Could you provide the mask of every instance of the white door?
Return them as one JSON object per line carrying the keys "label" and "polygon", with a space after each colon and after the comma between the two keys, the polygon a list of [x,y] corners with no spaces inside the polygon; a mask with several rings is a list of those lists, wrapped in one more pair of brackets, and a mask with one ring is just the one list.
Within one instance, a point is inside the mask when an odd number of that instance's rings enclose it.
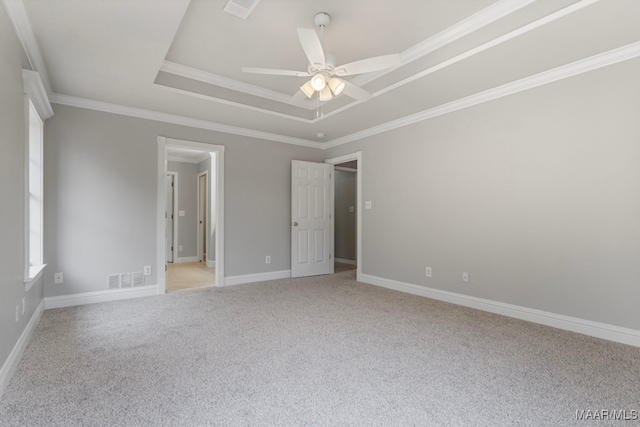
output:
{"label": "white door", "polygon": [[174,234],[173,229],[173,225],[174,221],[173,217],[174,211],[174,174],[167,174],[166,179],[166,196],[165,219],[165,235],[166,243],[165,247],[166,253],[165,252],[166,262],[173,263],[173,238]]}
{"label": "white door", "polygon": [[291,277],[297,277],[330,274],[334,273],[333,252],[334,233],[333,226],[333,174],[334,166],[330,164],[299,161],[293,160],[292,165],[292,198],[291,233]]}

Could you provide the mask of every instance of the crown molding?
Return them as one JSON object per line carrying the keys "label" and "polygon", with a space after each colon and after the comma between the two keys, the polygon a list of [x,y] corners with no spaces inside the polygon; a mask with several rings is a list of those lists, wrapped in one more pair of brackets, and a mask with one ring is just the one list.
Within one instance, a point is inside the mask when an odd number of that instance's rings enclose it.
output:
{"label": "crown molding", "polygon": [[640,57],[640,41],[625,46],[580,60],[509,83],[429,109],[364,130],[329,141],[323,145],[325,149],[334,147],[375,135],[469,107],[554,82],[628,60]]}
{"label": "crown molding", "polygon": [[[402,66],[414,61],[452,42],[470,34],[488,25],[533,3],[539,0],[501,0],[459,22],[422,42],[400,53],[402,61]],[[351,82],[360,86],[375,80],[387,74],[397,68],[393,68],[376,72],[368,73],[354,77]]]}
{"label": "crown molding", "polygon": [[210,84],[246,94],[267,99],[289,105],[291,105],[308,110],[312,110],[315,108],[311,102],[292,102],[292,96],[290,95],[268,89],[205,71],[197,69],[184,65],[165,60],[161,66],[160,71]]}
{"label": "crown molding", "polygon": [[313,148],[322,148],[322,144],[314,141],[293,137],[234,126],[203,120],[165,113],[139,108],[126,106],[66,95],[53,93],[52,98],[52,102],[58,104],[99,111],[156,121],[180,125],[253,138]]}
{"label": "crown molding", "polygon": [[[401,80],[372,93],[373,97],[379,96],[440,70],[505,42],[535,29],[559,19],[595,3],[601,0],[580,0],[580,1],[519,28],[451,58]],[[361,102],[357,101],[326,113],[323,117],[311,121],[314,123],[324,118],[338,114],[360,103]]]}
{"label": "crown molding", "polygon": [[40,51],[33,32],[24,4],[22,0],[2,0],[10,20],[22,45],[26,55],[33,70],[39,73],[45,90],[48,95],[52,93],[50,80]]}
{"label": "crown molding", "polygon": [[309,140],[233,126],[126,106],[59,94],[53,94],[51,99],[53,103],[146,119],[260,139],[319,149],[328,149],[416,123],[486,102],[547,84],[635,58],[640,57],[640,41],[549,70],[466,97],[456,100],[395,120],[322,143]]}
{"label": "crown molding", "polygon": [[24,93],[28,95],[42,121],[46,120],[54,114],[49,98],[43,84],[43,82],[38,72],[22,69]]}
{"label": "crown molding", "polygon": [[215,97],[203,94],[169,86],[157,83],[153,83],[152,85],[157,88],[167,91],[205,100],[210,101],[243,109],[258,112],[296,121],[307,123],[313,123],[311,119],[307,119],[271,110],[237,102]]}

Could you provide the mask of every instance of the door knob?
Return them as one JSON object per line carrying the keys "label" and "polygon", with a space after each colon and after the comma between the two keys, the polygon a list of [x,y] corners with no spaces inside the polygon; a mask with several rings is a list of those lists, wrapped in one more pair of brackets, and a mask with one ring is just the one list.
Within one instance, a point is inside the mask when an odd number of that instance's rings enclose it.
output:
{"label": "door knob", "polygon": [[294,222],[293,225],[297,227],[298,226],[298,222]]}

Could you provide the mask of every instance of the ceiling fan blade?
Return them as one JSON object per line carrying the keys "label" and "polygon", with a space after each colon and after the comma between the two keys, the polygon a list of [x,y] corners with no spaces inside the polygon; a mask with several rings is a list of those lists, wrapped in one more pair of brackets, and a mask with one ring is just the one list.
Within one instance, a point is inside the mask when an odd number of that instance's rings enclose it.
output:
{"label": "ceiling fan blade", "polygon": [[320,41],[315,30],[302,28],[298,28],[297,32],[303,49],[307,58],[312,65],[322,69],[326,67],[324,52]]}
{"label": "ceiling fan blade", "polygon": [[342,65],[335,68],[334,73],[339,76],[345,76],[366,73],[399,66],[401,63],[400,54],[390,54],[361,60]]}
{"label": "ceiling fan blade", "polygon": [[307,77],[310,75],[308,72],[288,70],[277,69],[259,68],[247,67],[243,67],[242,71],[247,73],[264,74],[273,75],[290,76]]}
{"label": "ceiling fan blade", "polygon": [[374,97],[368,92],[356,85],[345,80],[345,87],[343,91],[344,94],[355,99],[359,101],[366,101]]}

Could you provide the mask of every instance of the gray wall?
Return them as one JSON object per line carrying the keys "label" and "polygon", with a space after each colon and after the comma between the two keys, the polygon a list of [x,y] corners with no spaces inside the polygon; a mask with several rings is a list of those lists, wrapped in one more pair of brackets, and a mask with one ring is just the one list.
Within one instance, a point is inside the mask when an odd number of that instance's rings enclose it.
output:
{"label": "gray wall", "polygon": [[[356,261],[356,217],[357,213],[356,206],[357,202],[356,197],[356,173],[354,172],[335,170],[335,202],[334,206],[335,222],[335,258]],[[354,212],[349,212],[350,207],[354,207]]]}
{"label": "gray wall", "polygon": [[[66,283],[54,286],[51,274],[45,278],[45,296],[51,296],[105,290],[107,274],[141,270],[144,265],[153,265],[153,275],[146,280],[150,284],[157,284],[156,244],[157,162],[158,136],[225,145],[225,276],[232,276],[290,269],[290,163],[292,159],[323,161],[323,153],[318,150],[265,141],[66,106],[54,105],[55,116],[48,120],[45,129],[45,213],[45,253],[51,265],[51,271],[63,271]],[[272,255],[272,264],[265,265],[265,255]]]}
{"label": "gray wall", "polygon": [[[186,214],[183,216],[178,216],[176,223],[178,227],[178,243],[174,244],[174,257],[180,258],[187,257],[194,257],[198,256],[197,238],[198,226],[198,197],[197,193],[198,171],[198,165],[194,163],[171,161],[167,162],[167,171],[178,172],[178,211],[182,210]],[[180,244],[183,248],[183,251],[179,251]]]}
{"label": "gray wall", "polygon": [[[328,150],[327,158],[362,150],[363,201],[373,201],[372,210],[363,210],[363,273],[375,276],[640,330],[638,303],[640,299],[640,78],[640,60],[636,59],[588,73]],[[470,273],[470,284],[461,282],[462,271]],[[433,278],[425,278],[425,265],[433,268]]]}
{"label": "gray wall", "polygon": [[[22,69],[27,67],[27,61],[20,43],[6,14],[4,7],[0,7],[0,167],[2,179],[0,181],[0,286],[0,365],[2,367],[43,297],[42,278],[27,293],[24,288],[25,242],[24,230],[25,212],[24,206],[25,200],[25,111],[22,73]],[[15,319],[15,306],[22,303],[22,297],[26,298],[26,311],[16,323]]]}

